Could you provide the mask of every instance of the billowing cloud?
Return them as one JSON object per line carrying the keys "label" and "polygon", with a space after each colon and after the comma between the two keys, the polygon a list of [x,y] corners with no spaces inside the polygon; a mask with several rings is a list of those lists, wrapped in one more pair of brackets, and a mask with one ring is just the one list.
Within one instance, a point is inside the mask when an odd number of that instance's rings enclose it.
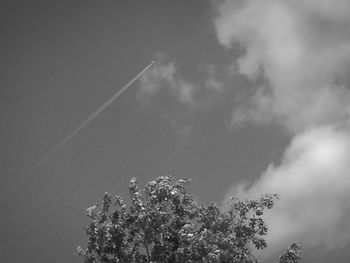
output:
{"label": "billowing cloud", "polygon": [[348,118],[350,113],[350,90],[342,83],[336,83],[337,77],[350,73],[350,1],[346,0],[302,0],[298,1],[288,0],[266,0],[262,1],[248,0],[227,0],[218,6],[218,14],[215,23],[220,43],[229,48],[238,43],[244,48],[245,53],[238,61],[238,71],[252,79],[263,77],[267,83],[261,85],[256,94],[247,101],[243,107],[235,109],[233,123],[249,121],[267,122],[273,120],[280,122],[293,132],[301,131],[317,125],[330,123],[335,120],[343,120]]}
{"label": "billowing cloud", "polygon": [[232,125],[239,125],[245,122],[267,123],[274,121],[285,127],[294,137],[285,152],[280,164],[271,166],[252,184],[233,187],[226,196],[256,197],[264,193],[279,193],[281,197],[276,207],[265,215],[270,231],[267,237],[271,253],[286,247],[293,242],[301,243],[304,249],[322,247],[330,250],[342,248],[350,245],[350,228],[348,224],[350,217],[350,130],[348,123],[350,111],[350,96],[349,83],[340,80],[350,73],[350,0],[332,0],[223,0],[217,6],[217,15],[215,23],[219,42],[227,48],[240,46],[240,50],[244,50],[236,65],[239,73],[244,75],[258,85],[254,94],[244,100],[234,109]]}
{"label": "billowing cloud", "polygon": [[219,94],[223,93],[223,84],[222,79],[214,65],[203,65],[198,69],[199,73],[203,75],[203,79],[200,81],[190,81],[183,77],[177,72],[177,68],[173,62],[165,62],[164,56],[160,56],[159,61],[140,78],[139,85],[140,89],[137,95],[141,101],[146,101],[162,90],[165,90],[180,102],[191,107],[208,108]]}
{"label": "billowing cloud", "polygon": [[222,76],[221,76],[218,74],[218,70],[214,65],[210,64],[208,65],[203,65],[201,68],[201,70],[205,73],[206,77],[206,78],[203,85],[207,90],[208,91],[212,91],[212,95],[213,93],[219,93],[219,94],[223,92],[223,88],[224,84],[222,81]]}
{"label": "billowing cloud", "polygon": [[181,102],[185,104],[192,105],[194,104],[194,97],[195,88],[193,84],[185,80],[177,75],[176,68],[174,63],[168,62],[169,63],[158,62],[148,71],[140,78],[140,90],[138,94],[138,97],[143,100],[148,98],[154,95],[158,91],[162,88],[167,89]]}
{"label": "billowing cloud", "polygon": [[236,195],[243,197],[257,197],[261,194],[268,193],[279,193],[281,197],[274,208],[266,213],[265,218],[270,229],[267,237],[270,253],[286,248],[292,242],[300,242],[305,249],[321,246],[330,250],[343,247],[350,244],[350,229],[348,225],[350,218],[350,177],[349,173],[350,167],[350,131],[349,127],[335,125],[316,128],[295,136],[286,150],[280,165],[270,165],[262,175],[251,187],[247,188],[244,184],[234,187],[227,196]]}
{"label": "billowing cloud", "polygon": [[187,142],[189,139],[192,133],[193,129],[193,125],[187,124],[182,124],[173,119],[172,120],[169,116],[165,115],[164,117],[167,119],[170,125],[178,136],[185,142]]}

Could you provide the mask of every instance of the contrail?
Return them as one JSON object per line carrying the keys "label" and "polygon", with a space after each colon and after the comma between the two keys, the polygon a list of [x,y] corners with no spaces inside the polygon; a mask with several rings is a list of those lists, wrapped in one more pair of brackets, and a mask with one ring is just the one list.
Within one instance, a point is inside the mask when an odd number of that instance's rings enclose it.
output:
{"label": "contrail", "polygon": [[87,125],[109,106],[110,104],[120,96],[139,78],[156,62],[154,61],[153,61],[146,67],[137,75],[131,80],[122,88],[96,110],[93,112],[73,130],[45,155],[38,161],[36,165],[31,168],[26,174],[27,176],[29,175],[51,157],[63,146],[68,142],[77,134]]}

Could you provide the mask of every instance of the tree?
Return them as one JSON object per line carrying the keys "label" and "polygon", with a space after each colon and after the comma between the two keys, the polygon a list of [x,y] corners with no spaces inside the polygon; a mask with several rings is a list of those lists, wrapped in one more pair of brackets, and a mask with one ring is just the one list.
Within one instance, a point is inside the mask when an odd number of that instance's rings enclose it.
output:
{"label": "tree", "polygon": [[[129,207],[120,196],[116,196],[113,201],[109,193],[104,193],[102,206],[95,205],[87,209],[87,215],[91,221],[86,225],[86,232],[88,236],[88,244],[86,249],[78,247],[77,252],[83,259],[85,263],[128,263],[132,262],[139,263],[147,262],[158,263],[199,262],[211,263],[218,262],[237,262],[252,263],[257,261],[250,248],[263,249],[267,246],[264,236],[268,229],[262,218],[265,209],[271,209],[278,195],[263,195],[257,200],[241,200],[233,198],[228,211],[222,211],[216,202],[209,205],[199,205],[186,191],[185,186],[189,183],[190,179],[183,179],[173,182],[172,176],[162,176],[147,184],[141,192],[135,178],[130,180],[129,188],[131,200]],[[281,263],[296,263],[300,258],[300,248],[294,243],[287,252],[279,258]]]}

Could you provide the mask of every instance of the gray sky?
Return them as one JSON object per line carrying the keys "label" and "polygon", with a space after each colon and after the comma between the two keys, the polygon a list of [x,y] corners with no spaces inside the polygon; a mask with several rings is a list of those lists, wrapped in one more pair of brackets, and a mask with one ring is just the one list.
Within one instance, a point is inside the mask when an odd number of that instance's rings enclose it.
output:
{"label": "gray sky", "polygon": [[[77,245],[85,245],[85,209],[99,200],[105,191],[126,196],[128,180],[136,176],[141,185],[160,175],[171,174],[178,178],[187,177],[192,179],[191,190],[197,199],[204,202],[225,200],[226,196],[239,193],[243,196],[253,196],[262,192],[281,192],[281,204],[268,219],[276,228],[271,230],[270,242],[277,248],[269,251],[269,255],[295,241],[304,245],[305,262],[347,262],[345,248],[348,244],[350,206],[346,204],[350,185],[345,172],[348,168],[350,148],[348,121],[350,111],[349,78],[350,55],[349,48],[349,1],[341,0],[338,5],[325,0],[316,8],[312,0],[304,0],[297,4],[287,1],[264,0],[256,4],[252,1],[220,1],[216,4],[201,0],[161,0],[69,1],[20,0],[3,2],[0,12],[0,65],[2,73],[0,95],[1,144],[0,157],[1,185],[0,249],[5,262],[80,262],[80,258],[71,256]],[[83,120],[154,59],[159,62],[125,93],[53,156],[30,174],[25,173]],[[244,182],[248,188],[240,187]]]}

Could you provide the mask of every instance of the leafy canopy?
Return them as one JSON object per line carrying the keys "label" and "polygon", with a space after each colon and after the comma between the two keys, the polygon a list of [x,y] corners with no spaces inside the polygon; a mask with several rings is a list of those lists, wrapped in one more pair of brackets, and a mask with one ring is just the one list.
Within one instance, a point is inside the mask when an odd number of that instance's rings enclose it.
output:
{"label": "leafy canopy", "polygon": [[[78,246],[77,252],[83,259],[85,263],[141,263],[145,262],[162,263],[202,262],[206,263],[223,262],[237,262],[252,263],[258,261],[251,251],[252,246],[258,249],[264,249],[267,245],[264,238],[268,229],[262,218],[264,210],[272,208],[278,195],[263,195],[257,200],[247,200],[243,201],[233,198],[228,211],[223,212],[215,202],[209,205],[199,205],[186,191],[185,186],[189,183],[190,179],[183,179],[173,182],[172,176],[162,176],[148,183],[141,192],[135,178],[131,179],[129,186],[131,201],[129,207],[119,195],[113,199],[109,193],[104,193],[102,206],[95,205],[87,209],[87,215],[91,221],[86,225],[86,232],[88,236],[88,246],[84,249]],[[280,257],[280,263],[294,263],[300,259],[300,247],[294,243],[287,252]]]}

